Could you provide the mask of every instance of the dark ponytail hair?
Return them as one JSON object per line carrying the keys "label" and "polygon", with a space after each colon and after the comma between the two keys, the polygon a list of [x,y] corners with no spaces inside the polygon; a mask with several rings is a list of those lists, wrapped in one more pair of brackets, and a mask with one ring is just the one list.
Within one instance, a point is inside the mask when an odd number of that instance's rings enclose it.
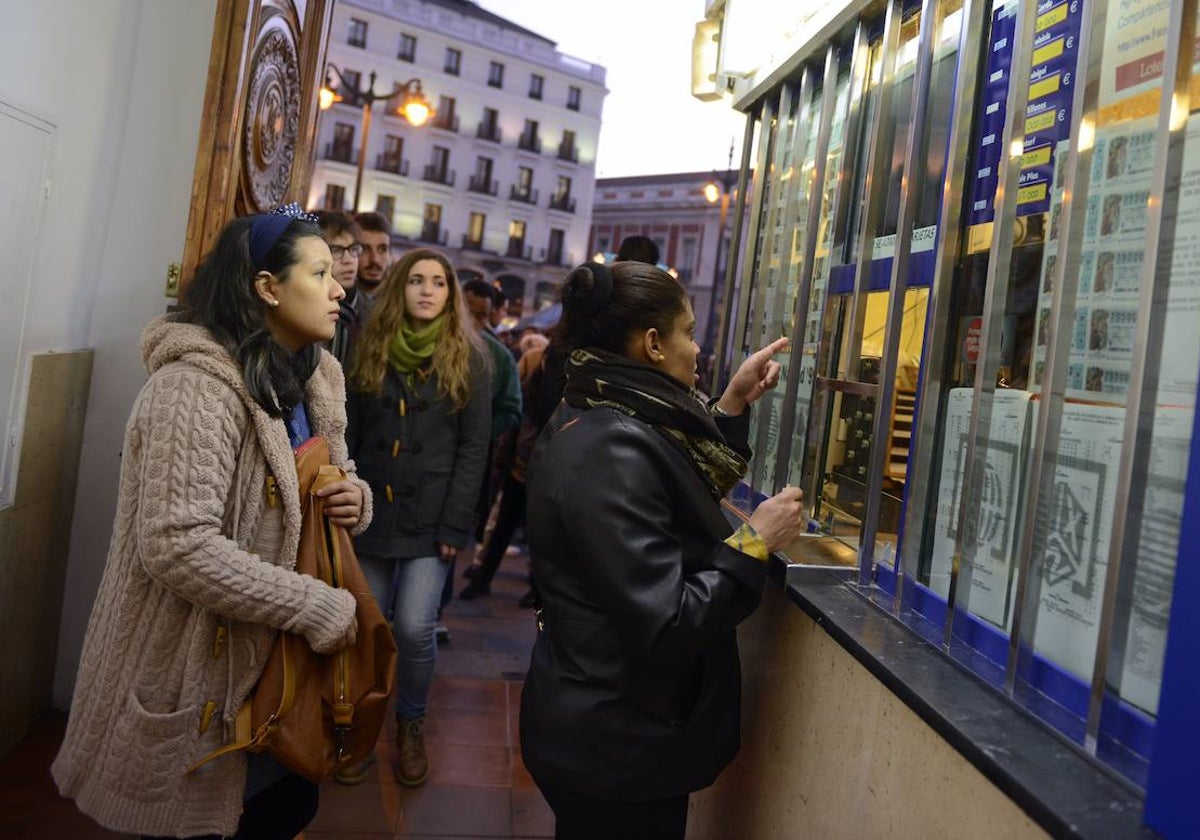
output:
{"label": "dark ponytail hair", "polygon": [[563,316],[555,331],[568,348],[593,347],[624,355],[626,342],[633,331],[654,328],[665,334],[671,329],[677,317],[686,310],[686,292],[678,280],[656,266],[634,261],[618,261],[609,266],[588,263],[571,270],[561,286]]}
{"label": "dark ponytail hair", "polygon": [[241,217],[228,223],[183,293],[177,320],[205,327],[234,358],[242,369],[244,382],[252,398],[272,417],[286,416],[303,400],[306,382],[316,367],[319,356],[316,345],[310,345],[294,355],[274,341],[267,330],[265,318],[266,306],[254,287],[258,271],[268,271],[285,281],[289,271],[298,260],[298,240],[308,237],[322,238],[321,229],[314,223],[301,219],[293,219],[265,254],[261,265],[255,265],[250,255],[250,235],[254,217]]}

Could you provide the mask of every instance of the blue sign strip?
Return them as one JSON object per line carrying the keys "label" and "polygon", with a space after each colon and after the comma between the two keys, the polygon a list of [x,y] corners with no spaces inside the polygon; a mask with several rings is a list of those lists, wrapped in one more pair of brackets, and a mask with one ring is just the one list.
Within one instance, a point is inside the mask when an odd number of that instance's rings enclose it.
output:
{"label": "blue sign strip", "polygon": [[[1041,0],[1037,7],[1038,22],[1033,45],[1029,97],[1024,124],[1014,128],[1014,136],[1024,136],[1025,159],[1019,178],[1017,216],[1049,212],[1057,144],[1069,138],[1071,108],[1076,68],[1083,0]],[[994,12],[989,47],[987,70],[974,144],[975,176],[972,185],[968,224],[973,225],[993,221],[999,166],[1004,153],[1001,142],[1007,109],[1007,98],[1017,11],[1017,4],[1005,4]]]}

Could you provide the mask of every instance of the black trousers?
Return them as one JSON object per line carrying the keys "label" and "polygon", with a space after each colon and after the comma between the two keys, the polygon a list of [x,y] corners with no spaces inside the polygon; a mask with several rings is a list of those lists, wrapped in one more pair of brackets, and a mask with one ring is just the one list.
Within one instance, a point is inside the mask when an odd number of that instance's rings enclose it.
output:
{"label": "black trousers", "polygon": [[555,840],[680,840],[684,840],[686,831],[688,800],[687,795],[664,800],[633,802],[599,799],[539,782],[539,787],[556,817]]}
{"label": "black trousers", "polygon": [[517,529],[525,522],[526,512],[526,483],[514,479],[510,474],[505,477],[499,508],[495,525],[483,552],[480,571],[475,580],[483,584],[490,584],[498,569]]}
{"label": "black trousers", "polygon": [[[319,790],[317,785],[297,775],[290,773],[284,778],[245,801],[244,808],[234,840],[291,840],[305,828],[317,814]],[[188,840],[222,840],[218,835],[206,835]],[[144,837],[143,840],[167,840],[166,838]]]}

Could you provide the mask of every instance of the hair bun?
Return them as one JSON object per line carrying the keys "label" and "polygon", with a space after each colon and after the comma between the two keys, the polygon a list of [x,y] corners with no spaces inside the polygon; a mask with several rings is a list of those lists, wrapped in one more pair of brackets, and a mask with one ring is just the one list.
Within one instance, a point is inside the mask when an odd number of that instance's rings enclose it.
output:
{"label": "hair bun", "polygon": [[592,317],[601,311],[612,299],[613,291],[613,279],[611,271],[605,264],[591,262],[579,266],[568,275],[563,290],[564,307],[572,314],[587,317]]}

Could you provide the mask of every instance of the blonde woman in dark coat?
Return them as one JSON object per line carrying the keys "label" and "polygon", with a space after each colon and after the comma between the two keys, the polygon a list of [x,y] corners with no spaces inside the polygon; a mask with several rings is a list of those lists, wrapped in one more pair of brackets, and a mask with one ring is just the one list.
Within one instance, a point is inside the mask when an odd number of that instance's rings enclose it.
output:
{"label": "blonde woman in dark coat", "polygon": [[[423,729],[436,654],[435,631],[437,610],[449,563],[473,536],[476,504],[490,437],[490,372],[485,348],[467,323],[459,285],[450,262],[438,251],[416,248],[390,268],[369,320],[358,341],[349,377],[347,442],[373,492],[376,514],[371,527],[355,541],[364,571],[385,614],[390,614],[399,650],[396,698],[398,724],[396,777],[403,786],[421,786],[428,776]],[[364,767],[340,781],[353,784],[366,774]]]}

